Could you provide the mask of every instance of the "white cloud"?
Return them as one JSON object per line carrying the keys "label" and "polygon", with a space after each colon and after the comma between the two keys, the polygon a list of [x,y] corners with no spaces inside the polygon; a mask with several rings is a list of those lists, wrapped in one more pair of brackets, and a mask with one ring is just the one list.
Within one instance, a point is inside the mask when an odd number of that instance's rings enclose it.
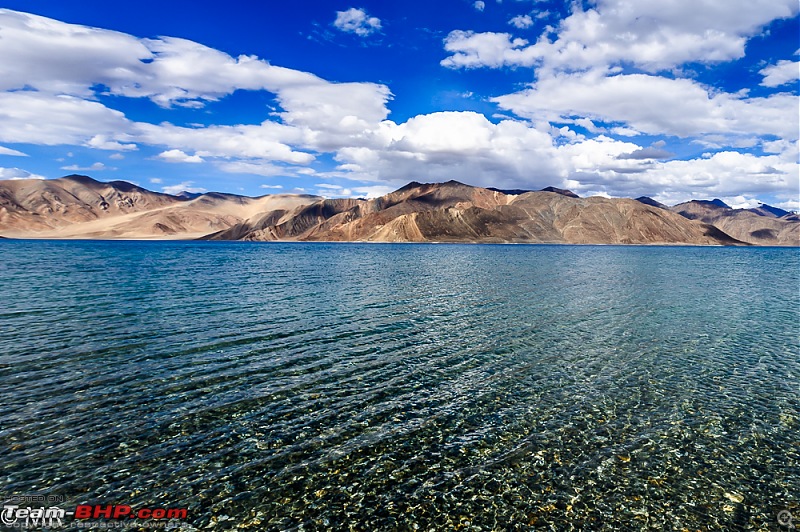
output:
{"label": "white cloud", "polygon": [[393,187],[377,185],[378,186],[371,186],[355,187],[352,189],[358,197],[363,197],[367,199],[371,199],[383,196],[395,190]]}
{"label": "white cloud", "polygon": [[235,59],[226,54],[191,41],[175,38],[141,39],[118,32],[66,23],[44,17],[2,9],[0,13],[0,23],[5,37],[0,41],[0,54],[7,58],[14,57],[0,65],[0,90],[31,88],[54,93],[88,97],[93,95],[92,86],[103,83],[111,94],[133,97],[146,97],[163,106],[178,105],[196,106],[231,93],[238,88],[253,90],[278,88],[318,78],[310,74],[274,66],[251,56],[241,56]]}
{"label": "white cloud", "polygon": [[660,191],[654,194],[659,201],[672,204],[691,199],[707,199],[711,197],[728,197],[741,196],[756,197],[765,193],[780,194],[792,194],[796,197],[800,188],[800,167],[797,163],[780,156],[759,156],[730,151],[715,154],[709,158],[686,160],[675,160],[657,165],[642,177],[642,183],[650,183],[654,190]]}
{"label": "white cloud", "polygon": [[260,185],[260,188],[265,189],[283,189],[283,186],[281,185],[271,185],[264,184]]}
{"label": "white cloud", "polygon": [[670,158],[676,154],[663,149],[659,146],[656,146],[660,143],[656,143],[652,146],[638,149],[626,154],[619,155],[618,159],[623,160],[627,159],[638,160],[665,159]]}
{"label": "white cloud", "polygon": [[11,156],[16,156],[27,157],[28,155],[22,152],[2,146],[0,146],[0,155]]}
{"label": "white cloud", "polygon": [[[372,133],[388,115],[386,104],[391,97],[387,86],[371,83],[331,83],[309,73],[278,67],[252,56],[233,57],[189,40],[166,37],[142,39],[112,31],[75,25],[14,11],[0,10],[0,22],[4,38],[0,40],[0,55],[7,58],[0,66],[0,88],[11,92],[0,93],[0,142],[25,142],[50,145],[65,144],[120,151],[137,149],[137,144],[160,146],[167,159],[189,161],[220,159],[219,168],[230,172],[271,173],[270,164],[309,165],[315,160],[314,151],[334,151],[342,147],[369,143]],[[97,86],[117,96],[148,98],[165,108],[174,105],[197,107],[238,90],[264,90],[274,93],[281,109],[259,125],[180,127],[168,123],[154,124],[130,121],[122,114],[93,99]],[[368,16],[362,22],[376,30],[380,21]],[[182,157],[180,152],[194,155]]]}
{"label": "white cloud", "polygon": [[481,0],[476,0],[473,4],[474,9],[480,12],[483,12],[485,8],[485,2]]}
{"label": "white cloud", "polygon": [[316,184],[317,189],[316,194],[325,197],[349,197],[353,195],[353,190],[339,185],[330,184],[324,183]]}
{"label": "white cloud", "polygon": [[480,114],[472,112],[442,112],[413,117],[403,124],[385,121],[375,139],[381,139],[374,146],[350,147],[339,150],[335,159],[340,163],[337,176],[368,181],[387,181],[398,184],[408,181],[409,176],[421,176],[430,181],[462,180],[472,183],[490,186],[504,186],[518,183],[522,180],[540,180],[549,184],[560,171],[554,157],[552,137],[545,131],[540,131],[521,122],[507,120],[495,125]]}
{"label": "white cloud", "polygon": [[150,183],[155,184],[160,184],[164,181],[160,178],[151,178],[149,181]]}
{"label": "white cloud", "polygon": [[[327,118],[340,120],[344,117],[331,110],[343,101],[348,101],[347,115],[364,120],[358,110],[363,106],[370,117],[377,107],[384,117],[388,112],[383,107],[389,95],[385,86],[369,83],[330,83],[312,74],[272,65],[254,56],[234,57],[192,41],[170,37],[143,39],[111,31],[70,24],[29,14],[0,9],[0,22],[5,36],[0,41],[0,55],[7,58],[0,67],[0,90],[31,88],[51,95],[37,97],[52,100],[54,93],[85,97],[93,96],[93,87],[104,85],[111,94],[130,97],[145,97],[164,107],[175,105],[197,107],[231,94],[236,90],[265,90],[276,94],[284,109],[283,120],[302,121],[307,113],[331,114]],[[91,135],[106,135],[107,139],[98,138],[95,142],[102,148],[103,140],[124,142],[102,130]],[[366,19],[368,24],[379,24],[373,17]],[[96,102],[86,102],[99,109],[104,107]],[[313,95],[319,100],[307,100]]]}
{"label": "white cloud", "polygon": [[676,203],[687,199],[743,195],[756,198],[761,193],[797,195],[800,171],[792,146],[785,146],[780,154],[763,156],[727,151],[688,161],[676,160],[662,161],[658,158],[670,156],[659,141],[648,147],[601,136],[588,140],[563,128],[558,133],[569,141],[562,144],[554,141],[550,127],[506,119],[496,124],[475,112],[446,112],[416,116],[401,124],[385,121],[375,138],[381,141],[372,146],[344,148],[335,155],[339,165],[336,172],[327,173],[328,177],[403,184],[413,175],[416,180],[439,181],[454,179],[477,185],[510,188],[538,189],[547,186],[570,188],[581,194],[602,194],[631,197],[650,195],[661,201]]}
{"label": "white cloud", "polygon": [[241,56],[234,58],[222,52],[192,41],[171,37],[163,37],[158,39],[144,39],[140,41],[151,51],[152,62],[145,65],[144,79],[133,78],[112,86],[112,92],[131,97],[148,97],[161,106],[179,105],[193,107],[202,107],[206,101],[214,101],[232,93],[237,89],[278,91],[295,86],[325,82],[312,74],[275,66],[253,56]]}
{"label": "white cloud", "polygon": [[0,41],[0,53],[5,59],[0,65],[0,90],[31,88],[56,93],[84,96],[92,96],[88,79],[106,83],[111,88],[136,77],[145,80],[143,59],[151,59],[152,55],[143,43],[132,36],[117,32],[69,24],[39,16],[2,9],[0,13],[0,26],[3,30],[3,37]]}
{"label": "white cloud", "polygon": [[123,144],[114,140],[108,139],[106,135],[99,134],[94,136],[85,143],[86,146],[93,148],[105,150],[126,151],[133,150],[137,150],[137,146],[131,143],[127,144]]}
{"label": "white cloud", "polygon": [[123,154],[119,153],[115,153],[111,155],[110,154],[109,159],[116,160],[121,160],[125,159],[125,156]]}
{"label": "white cloud", "polygon": [[[459,31],[452,32],[445,40],[445,49],[453,54],[441,63],[451,68],[466,67],[538,66],[544,73],[553,70],[576,71],[628,63],[650,72],[665,70],[689,62],[715,62],[736,59],[743,56],[747,38],[758,33],[763,26],[776,19],[794,17],[800,9],[796,0],[755,0],[732,7],[727,0],[674,0],[666,4],[643,0],[597,0],[593,9],[584,10],[580,2],[573,3],[573,13],[561,21],[553,41],[546,30],[535,43],[527,46],[509,38],[498,40],[498,33],[475,34]],[[486,39],[494,39],[497,45],[504,45],[484,60],[481,56]]]}
{"label": "white cloud", "polygon": [[[104,135],[108,138],[125,138],[131,129],[131,124],[121,112],[107,108],[101,103],[72,96],[49,94],[45,92],[23,91],[0,92],[0,142],[8,142],[50,145],[66,144],[83,145],[98,135]],[[7,64],[12,62],[6,59],[2,63]],[[0,39],[1,44],[7,39]]]}
{"label": "white cloud", "polygon": [[450,33],[445,40],[445,50],[454,53],[441,61],[442,66],[450,68],[459,68],[498,67],[520,63],[518,57],[522,52],[521,48],[527,45],[529,41],[519,38],[513,39],[509,33],[495,33],[491,32],[479,33],[457,30]]}
{"label": "white cloud", "polygon": [[533,21],[530,15],[518,15],[509,20],[509,24],[510,24],[520,29],[525,29],[530,27],[533,25]]}
{"label": "white cloud", "polygon": [[219,163],[218,166],[222,171],[230,173],[240,173],[264,176],[265,177],[271,177],[291,174],[292,171],[282,166],[274,165],[268,162],[250,161],[232,161]]}
{"label": "white cloud", "polygon": [[776,202],[773,206],[792,212],[800,212],[800,200],[796,199],[790,199],[780,202]]}
{"label": "white cloud", "polygon": [[747,209],[759,207],[761,203],[757,199],[753,198],[748,198],[742,195],[739,195],[734,197],[726,197],[720,198],[724,202],[731,207],[735,209]]}
{"label": "white cloud", "polygon": [[[252,56],[235,57],[190,41],[166,37],[146,39],[0,10],[0,28],[14,39],[0,39],[0,87],[14,92],[0,93],[0,142],[83,146],[97,149],[134,150],[139,144],[158,147],[161,159],[207,161],[223,172],[271,176],[317,175],[319,180],[351,179],[375,184],[346,187],[355,195],[380,195],[411,179],[432,181],[456,179],[475,184],[508,188],[539,188],[550,185],[614,195],[650,194],[665,199],[717,196],[755,198],[760,188],[788,201],[797,195],[797,97],[783,92],[762,99],[716,91],[690,79],[659,78],[648,74],[618,74],[608,66],[620,61],[647,70],[674,63],[689,53],[702,61],[739,52],[713,43],[736,43],[761,27],[763,19],[797,11],[778,0],[766,7],[749,23],[736,13],[722,13],[720,23],[703,26],[687,17],[683,23],[673,11],[685,12],[686,0],[644,10],[651,18],[633,25],[630,35],[614,32],[628,15],[616,1],[598,0],[595,9],[575,13],[558,28],[531,44],[508,33],[452,32],[444,43],[451,55],[442,63],[450,67],[535,65],[537,81],[525,90],[494,99],[500,107],[526,120],[498,117],[494,122],[475,112],[421,114],[400,124],[388,119],[389,88],[375,83],[332,83],[308,73],[278,67]],[[114,98],[97,98],[97,86],[115,96],[148,98],[161,106],[199,107],[241,89],[272,92],[279,106],[259,124],[184,126],[135,122],[101,103],[113,104]],[[635,139],[638,134],[681,136],[724,151],[690,161],[659,161],[653,148],[601,136],[606,133]],[[309,166],[331,153],[339,167],[325,173]],[[729,147],[761,144],[767,155],[738,154]],[[676,37],[675,50],[665,52],[655,45],[646,55],[646,46]],[[584,29],[574,51],[562,41],[578,28]],[[165,188],[174,191],[203,189],[186,182]],[[701,2],[702,19],[707,21],[710,7]],[[620,40],[628,39],[632,52],[628,53]],[[629,5],[643,10],[639,0]],[[585,139],[586,130],[597,138]]]}
{"label": "white cloud", "polygon": [[776,135],[783,138],[796,139],[798,132],[797,98],[788,94],[778,94],[763,98],[744,98],[739,95],[713,91],[692,80],[676,79],[640,74],[606,76],[596,72],[584,74],[563,74],[542,79],[526,90],[492,99],[502,108],[535,121],[570,121],[573,116],[587,117],[594,120],[619,123],[642,133],[675,135],[681,137],[688,137],[718,134],[721,141],[733,135]]}
{"label": "white cloud", "polygon": [[307,144],[317,149],[329,149],[344,143],[358,142],[365,130],[374,127],[388,116],[389,112],[385,104],[392,96],[387,86],[368,83],[345,83],[335,84],[326,82],[312,85],[298,86],[278,93],[278,100],[284,110],[280,115],[286,125],[301,128]]}
{"label": "white cloud", "polygon": [[381,29],[381,21],[376,17],[369,16],[364,9],[351,8],[345,11],[338,11],[333,26],[344,32],[354,33],[363,37],[367,36]]}
{"label": "white cloud", "polygon": [[16,167],[12,168],[8,168],[0,167],[0,180],[8,180],[31,179],[46,179],[44,177]]}
{"label": "white cloud", "polygon": [[611,133],[618,136],[630,137],[634,137],[640,135],[640,132],[634,129],[626,127],[614,127],[609,130],[610,134]]}
{"label": "white cloud", "polygon": [[201,163],[205,161],[202,158],[196,154],[191,156],[178,149],[171,149],[158,154],[159,158],[168,162],[177,163]]}
{"label": "white cloud", "polygon": [[116,170],[116,168],[110,167],[105,166],[105,164],[101,162],[96,162],[91,165],[86,167],[82,167],[78,165],[74,165],[66,166],[61,167],[62,170],[75,171],[97,171],[112,170]]}
{"label": "white cloud", "polygon": [[162,191],[167,194],[171,194],[175,195],[182,192],[197,193],[203,193],[208,191],[205,188],[193,186],[194,182],[192,181],[184,181],[180,183],[175,185],[162,187]]}
{"label": "white cloud", "polygon": [[242,125],[238,126],[213,126],[197,128],[186,128],[166,123],[158,125],[139,123],[137,127],[141,140],[149,144],[169,146],[176,150],[190,150],[203,157],[256,157],[299,164],[306,164],[314,160],[314,155],[296,151],[280,140],[301,141],[303,137],[302,131],[272,122],[266,122],[259,126]]}
{"label": "white cloud", "polygon": [[800,62],[785,60],[781,60],[777,64],[768,66],[763,69],[759,72],[764,78],[760,85],[768,87],[778,87],[796,81],[800,78]]}

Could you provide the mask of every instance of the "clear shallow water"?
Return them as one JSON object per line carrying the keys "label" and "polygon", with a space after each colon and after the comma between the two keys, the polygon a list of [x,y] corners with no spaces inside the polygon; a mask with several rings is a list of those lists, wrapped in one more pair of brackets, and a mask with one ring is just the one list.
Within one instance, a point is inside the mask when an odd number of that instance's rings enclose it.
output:
{"label": "clear shallow water", "polygon": [[4,242],[0,242],[0,450],[0,492],[63,494],[68,502],[189,507],[189,522],[196,528],[419,530],[772,529],[781,508],[800,512],[800,254],[794,249],[646,247],[198,243],[179,242]]}

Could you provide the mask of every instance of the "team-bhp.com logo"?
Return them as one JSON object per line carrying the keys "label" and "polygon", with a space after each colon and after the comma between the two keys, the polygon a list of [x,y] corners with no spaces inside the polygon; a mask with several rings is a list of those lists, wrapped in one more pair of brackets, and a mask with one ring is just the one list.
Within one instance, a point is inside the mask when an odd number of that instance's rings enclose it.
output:
{"label": "team-bhp.com logo", "polygon": [[56,506],[44,507],[21,506],[20,504],[5,504],[0,515],[0,520],[6,527],[23,528],[32,528],[43,527],[54,528],[63,527],[68,517],[77,521],[86,520],[119,520],[136,519],[149,521],[174,520],[186,520],[188,513],[186,508],[141,508],[135,509],[128,505],[77,505],[73,511],[68,511]]}

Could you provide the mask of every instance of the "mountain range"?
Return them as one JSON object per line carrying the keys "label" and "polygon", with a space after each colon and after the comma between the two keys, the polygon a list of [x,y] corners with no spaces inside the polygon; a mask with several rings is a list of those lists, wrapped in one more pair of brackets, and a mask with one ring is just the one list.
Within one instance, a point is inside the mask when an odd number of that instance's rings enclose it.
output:
{"label": "mountain range", "polygon": [[572,192],[551,187],[540,191],[486,189],[453,181],[426,184],[414,182],[376,199],[328,199],[311,195],[277,194],[253,197],[216,193],[170,195],[151,191],[124,181],[100,182],[86,176],[73,175],[51,180],[0,180],[0,236],[8,238],[119,239],[191,239],[269,241],[488,242],[608,244],[774,245],[800,246],[800,216],[765,204],[755,209],[733,209],[721,201],[690,201],[669,207],[645,196],[635,199],[594,197],[582,198]]}

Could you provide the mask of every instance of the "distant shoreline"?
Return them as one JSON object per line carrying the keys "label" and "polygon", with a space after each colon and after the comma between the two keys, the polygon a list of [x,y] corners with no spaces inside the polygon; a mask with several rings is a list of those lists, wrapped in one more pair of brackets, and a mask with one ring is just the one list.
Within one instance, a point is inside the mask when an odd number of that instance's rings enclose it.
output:
{"label": "distant shoreline", "polygon": [[239,244],[269,245],[274,244],[336,244],[349,245],[358,244],[381,245],[480,245],[527,246],[605,247],[680,247],[703,248],[783,248],[792,249],[800,246],[782,245],[734,245],[712,244],[671,243],[634,243],[630,244],[614,243],[575,243],[553,242],[491,242],[469,241],[460,242],[450,241],[411,241],[399,242],[377,241],[314,241],[280,240],[261,241],[245,240],[172,239],[161,238],[143,239],[130,239],[122,238],[118,239],[56,238],[38,238],[26,237],[22,238],[8,237],[0,237],[0,239],[15,242],[99,242],[112,243],[116,242],[125,243],[165,243],[169,242],[182,243]]}
{"label": "distant shoreline", "polygon": [[373,199],[339,198],[285,194],[251,197],[211,192],[183,197],[154,192],[123,181],[100,182],[88,176],[72,175],[56,179],[0,181],[0,197],[4,198],[0,232],[6,238],[40,240],[128,240],[139,241],[180,240],[342,242],[394,243],[400,242],[476,244],[480,243],[605,245],[800,246],[800,216],[766,204],[752,209],[734,209],[720,200],[693,200],[670,207],[645,196],[634,198],[581,197],[571,191],[549,187],[536,191],[486,189],[451,180],[443,183],[421,183],[413,181],[395,191]]}

